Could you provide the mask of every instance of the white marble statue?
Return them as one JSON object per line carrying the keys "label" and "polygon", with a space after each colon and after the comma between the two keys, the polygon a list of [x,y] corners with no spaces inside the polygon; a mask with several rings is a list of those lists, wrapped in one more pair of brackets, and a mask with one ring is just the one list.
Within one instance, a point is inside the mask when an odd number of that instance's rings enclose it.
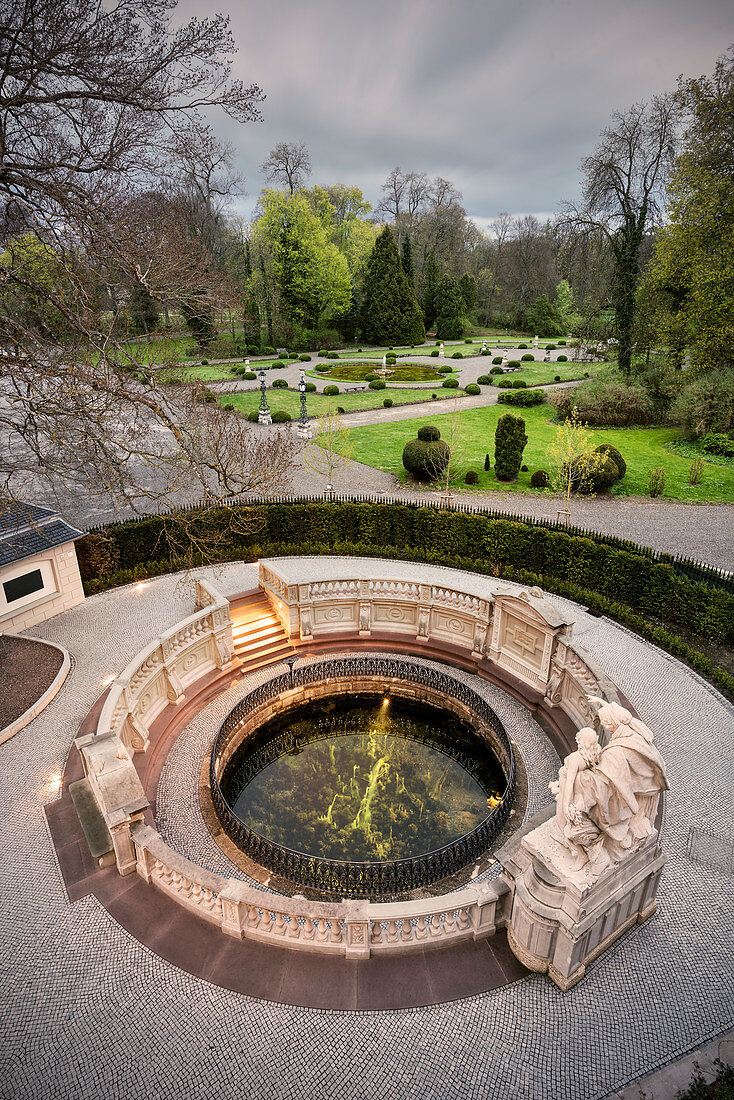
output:
{"label": "white marble statue", "polygon": [[444,345],[442,342],[440,345],[439,352],[439,356],[443,358],[445,354],[444,349]]}
{"label": "white marble statue", "polygon": [[609,743],[602,749],[594,729],[586,727],[577,734],[576,741],[578,748],[565,759],[557,781],[549,785],[556,798],[556,831],[566,848],[572,853],[572,869],[587,867],[594,877],[638,847],[652,832],[660,792],[668,787],[662,758],[652,744],[653,736],[650,730],[622,706],[591,697],[589,702],[600,707],[598,714],[600,722],[610,733]]}
{"label": "white marble statue", "polygon": [[387,358],[386,353],[383,355],[382,366],[383,371],[386,371],[387,363]]}

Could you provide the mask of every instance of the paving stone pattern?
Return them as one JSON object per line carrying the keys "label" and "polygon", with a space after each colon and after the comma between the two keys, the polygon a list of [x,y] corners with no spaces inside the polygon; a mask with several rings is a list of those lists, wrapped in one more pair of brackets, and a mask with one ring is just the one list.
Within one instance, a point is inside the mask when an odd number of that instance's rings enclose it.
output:
{"label": "paving stone pattern", "polygon": [[[38,635],[66,645],[76,662],[60,695],[38,719],[0,748],[3,774],[0,819],[3,1042],[0,1051],[0,1097],[9,1100],[220,1097],[224,1100],[362,1100],[366,1098],[590,1100],[603,1097],[730,1029],[734,1023],[733,877],[689,861],[685,842],[692,824],[727,838],[734,828],[730,783],[734,761],[734,711],[714,691],[661,652],[602,619],[579,615],[575,636],[609,672],[655,732],[671,778],[663,844],[668,854],[655,917],[629,933],[589,969],[584,981],[564,996],[546,977],[534,976],[478,997],[428,1008],[356,1014],[288,1007],[239,996],[176,970],[124,933],[92,896],[69,905],[45,822],[42,805],[57,796],[49,779],[60,772],[77,728],[110,673],[120,671],[156,630],[167,628],[192,610],[191,597],[175,597],[176,578],[164,577],[139,590],[133,586],[100,595],[34,630]],[[249,588],[253,571],[230,566],[217,578],[227,592]]]}

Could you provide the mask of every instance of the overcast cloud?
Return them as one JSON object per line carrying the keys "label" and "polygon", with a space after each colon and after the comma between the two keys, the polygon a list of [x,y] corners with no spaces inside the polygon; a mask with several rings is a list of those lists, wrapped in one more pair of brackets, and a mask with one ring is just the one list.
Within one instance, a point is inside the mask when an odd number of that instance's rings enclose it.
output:
{"label": "overcast cloud", "polygon": [[[482,226],[501,210],[545,216],[579,191],[578,161],[590,152],[613,111],[674,87],[677,76],[706,74],[734,40],[731,0],[621,0],[602,3],[598,0],[502,0],[269,0],[245,2],[228,9],[238,49],[234,75],[265,90],[264,123],[238,126],[219,115],[211,119],[217,132],[234,144],[249,195],[237,206],[248,217],[264,182],[258,168],[277,141],[306,142],[315,168],[311,182],[356,184],[375,205],[386,175],[394,166],[446,177],[462,191],[467,212]],[[201,4],[180,0],[179,16],[201,14]]]}

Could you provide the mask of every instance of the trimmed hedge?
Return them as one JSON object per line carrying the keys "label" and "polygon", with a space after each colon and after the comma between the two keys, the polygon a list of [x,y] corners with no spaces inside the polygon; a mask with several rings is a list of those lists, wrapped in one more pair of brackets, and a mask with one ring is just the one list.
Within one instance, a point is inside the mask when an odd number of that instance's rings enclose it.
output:
{"label": "trimmed hedge", "polygon": [[[714,586],[688,580],[667,563],[613,545],[602,536],[595,539],[490,515],[384,502],[358,503],[303,502],[242,505],[233,510],[219,509],[186,514],[186,522],[219,534],[219,560],[252,560],[262,556],[282,554],[338,553],[427,561],[536,585],[604,613],[684,660],[730,694],[734,694],[734,678],[673,633],[677,625],[717,645],[734,642],[734,595]],[[86,552],[101,535],[92,532],[77,542],[86,595],[184,567],[184,562],[170,557],[163,526],[175,523],[175,515],[111,525],[100,532],[107,542],[106,566],[94,568],[88,562],[101,560]],[[248,533],[243,532],[242,518],[246,516]]]}
{"label": "trimmed hedge", "polygon": [[545,391],[541,389],[520,389],[522,390],[504,392],[498,395],[498,403],[522,407],[529,407],[536,406],[543,403],[546,398]]}

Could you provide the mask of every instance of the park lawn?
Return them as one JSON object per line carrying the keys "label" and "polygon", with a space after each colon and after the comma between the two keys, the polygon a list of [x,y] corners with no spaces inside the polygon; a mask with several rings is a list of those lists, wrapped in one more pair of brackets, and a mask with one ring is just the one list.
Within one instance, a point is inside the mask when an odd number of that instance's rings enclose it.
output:
{"label": "park lawn", "polygon": [[[385,378],[387,384],[396,385],[407,382],[420,382],[440,384],[448,374],[439,374],[437,367],[425,364],[417,364],[400,361],[388,369],[395,373]],[[381,365],[369,362],[334,362],[328,373],[321,370],[310,370],[306,373],[311,377],[332,380],[337,383],[341,382],[352,383],[365,381],[365,376],[378,370]]]}
{"label": "park lawn", "polygon": [[[561,381],[567,381],[584,379],[587,374],[591,377],[595,376],[602,369],[609,366],[604,363],[597,364],[559,363],[552,362],[547,364],[541,362],[524,364],[521,368],[506,377],[514,380],[524,380],[528,387],[542,385],[552,384],[558,374]],[[503,378],[501,374],[492,378]],[[503,388],[497,387],[501,393]]]}
{"label": "park lawn", "polygon": [[[338,405],[347,412],[377,408],[382,408],[386,395],[386,391],[368,391],[361,393],[341,393],[337,396],[326,397],[322,394],[312,392],[307,394],[307,409],[309,417],[317,416],[330,409],[335,409]],[[282,410],[290,413],[296,419],[300,414],[300,397],[298,391],[281,389],[268,389],[266,394],[271,412]],[[259,388],[243,392],[219,395],[218,400],[224,406],[232,404],[238,412],[246,413],[258,409],[260,398]],[[411,389],[390,390],[389,396],[395,405],[425,402],[434,403],[429,392]],[[437,400],[444,400],[456,395],[450,391],[438,389]]]}
{"label": "park lawn", "polygon": [[[517,409],[500,405],[460,411],[461,432],[464,442],[465,461],[453,485],[463,487],[465,471],[472,469],[478,473],[479,483],[467,491],[486,490],[541,493],[546,491],[530,489],[530,476],[536,469],[549,469],[547,450],[555,435],[556,425],[550,422],[548,407]],[[702,483],[695,486],[688,484],[691,460],[664,450],[664,445],[680,435],[676,428],[604,429],[592,430],[592,446],[606,441],[619,449],[627,463],[627,475],[613,487],[612,494],[648,496],[648,470],[662,466],[666,473],[664,497],[688,502],[734,502],[734,468],[705,463]],[[420,419],[356,428],[351,431],[355,460],[393,474],[406,483],[412,480],[402,466],[402,449],[423,424],[434,424],[441,430],[444,413]],[[526,423],[527,445],[523,454],[523,463],[529,467],[528,472],[519,474],[516,483],[499,482],[494,474],[494,433],[499,416],[508,411],[522,416]],[[485,473],[484,466],[486,452],[490,455],[491,470]]]}

